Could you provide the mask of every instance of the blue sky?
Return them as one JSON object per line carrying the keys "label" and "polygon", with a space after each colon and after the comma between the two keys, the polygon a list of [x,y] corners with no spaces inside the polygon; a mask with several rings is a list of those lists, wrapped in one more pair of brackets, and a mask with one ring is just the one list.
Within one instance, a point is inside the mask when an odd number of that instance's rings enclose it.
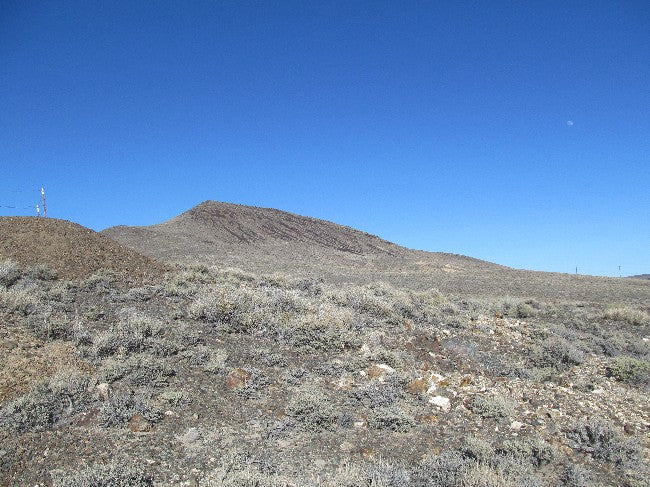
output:
{"label": "blue sky", "polygon": [[[0,13],[0,206],[34,206],[41,184],[46,188],[49,216],[68,219],[98,230],[117,224],[150,224],[167,219],[207,199],[277,208],[352,226],[412,248],[464,254],[520,268],[608,275],[650,273],[650,2],[397,2],[373,1],[43,2],[3,1]],[[0,208],[0,215],[33,214],[33,209]]]}

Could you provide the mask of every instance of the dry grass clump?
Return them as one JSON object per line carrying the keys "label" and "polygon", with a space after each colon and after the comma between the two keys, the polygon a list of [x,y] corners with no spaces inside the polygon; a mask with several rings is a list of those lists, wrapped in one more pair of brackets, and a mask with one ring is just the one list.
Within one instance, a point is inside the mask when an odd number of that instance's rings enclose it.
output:
{"label": "dry grass clump", "polygon": [[625,322],[632,325],[646,325],[650,324],[650,315],[642,311],[628,307],[614,307],[606,309],[603,316],[606,319]]}

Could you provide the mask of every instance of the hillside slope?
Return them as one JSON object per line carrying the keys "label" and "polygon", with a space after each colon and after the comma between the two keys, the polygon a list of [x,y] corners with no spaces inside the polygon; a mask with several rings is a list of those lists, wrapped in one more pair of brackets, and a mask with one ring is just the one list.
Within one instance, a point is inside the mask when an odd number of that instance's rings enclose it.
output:
{"label": "hillside slope", "polygon": [[262,274],[283,273],[301,277],[322,279],[336,283],[346,282],[365,283],[384,281],[400,287],[415,289],[436,288],[448,293],[479,296],[515,296],[607,302],[642,301],[650,297],[650,287],[637,281],[518,270],[460,255],[408,249],[364,232],[330,222],[271,209],[207,201],[174,218],[152,226],[117,226],[106,229],[102,233],[143,254],[170,262],[193,263],[231,267]]}
{"label": "hillside slope", "polygon": [[109,269],[135,277],[151,274],[161,274],[166,267],[151,258],[141,255],[129,248],[125,247],[106,237],[80,225],[65,220],[31,217],[0,217],[0,260],[9,259],[26,266],[43,265],[55,271],[60,277],[69,278],[88,276],[101,269]]}

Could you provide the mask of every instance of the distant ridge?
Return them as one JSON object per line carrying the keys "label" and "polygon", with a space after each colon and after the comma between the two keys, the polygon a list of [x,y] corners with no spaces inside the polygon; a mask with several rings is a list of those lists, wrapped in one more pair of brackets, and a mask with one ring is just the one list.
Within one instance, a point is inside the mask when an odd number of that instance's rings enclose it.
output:
{"label": "distant ridge", "polygon": [[629,276],[629,278],[640,279],[650,280],[650,274],[641,274],[639,275]]}
{"label": "distant ridge", "polygon": [[[167,221],[149,226],[117,226],[105,229],[101,233],[138,252],[169,263],[193,263],[235,268],[259,274],[286,274],[292,277],[322,279],[332,282],[367,283],[381,281],[414,289],[436,288],[444,292],[480,296],[545,296],[550,299],[597,300],[615,300],[630,293],[621,279],[517,270],[462,255],[408,249],[365,232],[331,222],[274,209],[218,202],[208,200]],[[629,279],[629,285],[637,292],[639,286]]]}

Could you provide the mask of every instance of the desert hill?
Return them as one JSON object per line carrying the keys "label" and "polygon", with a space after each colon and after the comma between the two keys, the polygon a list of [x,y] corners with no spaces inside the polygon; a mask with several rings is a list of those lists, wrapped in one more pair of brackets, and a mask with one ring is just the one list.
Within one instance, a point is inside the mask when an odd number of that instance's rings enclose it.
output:
{"label": "desert hill", "polygon": [[335,283],[352,282],[361,284],[383,281],[401,287],[416,289],[436,288],[448,293],[478,296],[512,296],[609,302],[644,301],[650,293],[650,287],[632,281],[610,278],[517,270],[461,255],[408,249],[364,232],[330,222],[277,210],[210,201],[206,201],[170,220],[150,226],[119,226],[108,228],[101,233],[140,253],[169,262],[194,263],[232,267],[260,274],[281,273],[302,277],[321,279]]}
{"label": "desert hill", "polygon": [[0,260],[9,259],[25,266],[41,265],[55,271],[59,277],[70,278],[88,276],[101,269],[109,269],[127,274],[133,277],[139,277],[149,274],[159,274],[164,271],[165,266],[83,226],[64,220],[49,218],[25,217],[0,217]]}
{"label": "desert hill", "polygon": [[650,274],[642,274],[638,275],[630,276],[630,278],[637,279],[643,279],[650,280]]}

